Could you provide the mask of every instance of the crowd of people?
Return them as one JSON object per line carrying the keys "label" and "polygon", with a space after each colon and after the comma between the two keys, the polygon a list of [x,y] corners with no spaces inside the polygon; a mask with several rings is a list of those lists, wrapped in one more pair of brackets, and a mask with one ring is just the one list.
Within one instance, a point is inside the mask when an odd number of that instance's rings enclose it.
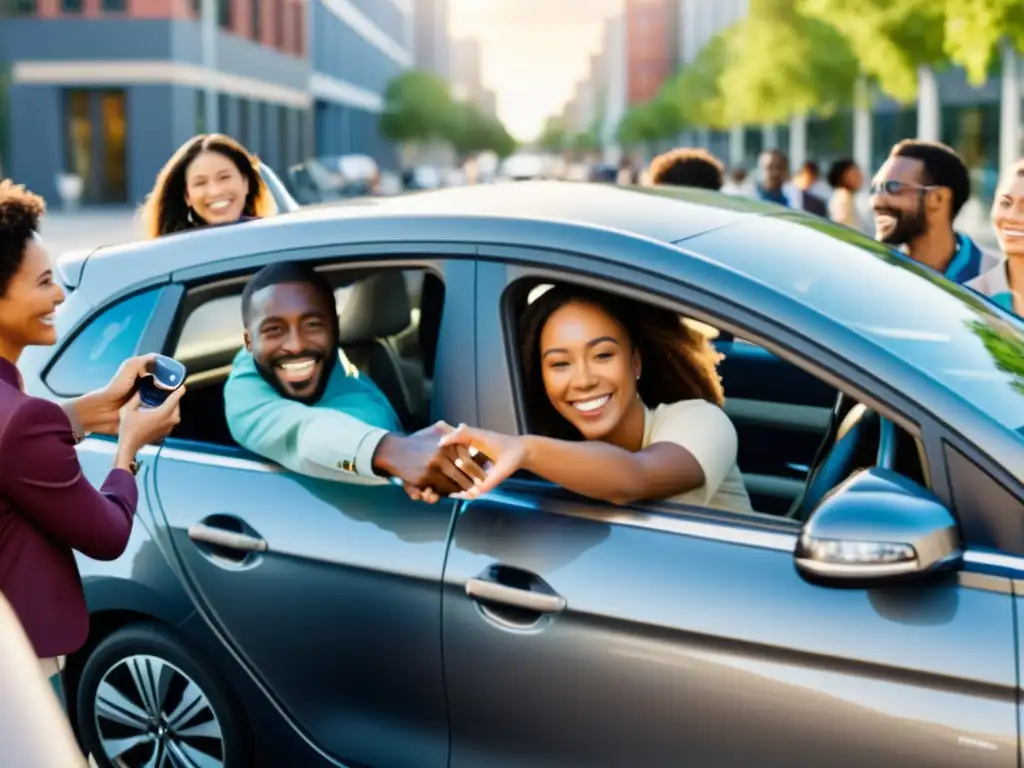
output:
{"label": "crowd of people", "polygon": [[[559,285],[531,301],[521,322],[525,398],[534,435],[505,435],[441,423],[407,436],[393,407],[374,382],[351,366],[339,349],[337,308],[333,291],[321,273],[304,263],[284,262],[268,265],[251,279],[242,294],[242,339],[224,392],[228,425],[238,445],[298,473],[328,479],[375,483],[401,482],[411,498],[433,503],[443,496],[478,497],[521,468],[590,498],[616,503],[665,498],[743,513],[751,507],[737,464],[737,433],[721,407],[724,397],[716,369],[718,357],[707,338],[668,312],[658,312],[625,298]],[[26,346],[55,344],[54,312],[65,297],[36,233],[45,208],[41,198],[7,180],[0,183],[0,521],[0,587],[24,625],[45,673],[59,690],[63,659],[86,642],[88,617],[73,552],[113,560],[126,548],[138,499],[135,477],[140,448],[167,436],[178,422],[183,386],[159,408],[142,408],[133,388],[149,357],[130,358],[104,389],[60,405],[25,394],[16,365]],[[875,236],[951,280],[966,284],[1011,311],[1024,315],[1024,161],[1006,169],[992,214],[1002,253],[987,254],[953,225],[971,190],[967,168],[954,150],[938,143],[910,140],[896,144],[870,184]],[[273,215],[274,204],[249,151],[225,135],[200,135],[183,145],[162,169],[141,213],[146,237],[154,238]],[[731,192],[826,217],[849,227],[864,228],[855,202],[864,174],[851,160],[836,162],[826,175],[832,194],[822,194],[818,166],[806,162],[792,178],[786,154],[776,149],[762,153],[752,187],[704,150],[683,148],[656,157],[648,169],[649,183]],[[99,490],[83,477],[74,446],[91,432],[118,435],[113,467]]]}
{"label": "crowd of people", "polygon": [[[968,169],[962,158],[951,148],[939,142],[911,139],[896,143],[869,185],[874,236],[882,242],[902,249],[906,255],[958,283],[964,284],[1015,314],[1024,316],[1024,158],[1004,171],[996,192],[991,218],[1001,252],[988,253],[968,236],[955,230],[956,218],[972,194]],[[742,168],[728,175],[723,162],[702,148],[677,148],[653,158],[646,172],[646,184],[700,188],[753,198],[818,215],[860,231],[869,231],[856,202],[864,182],[864,173],[851,158],[832,163],[826,178],[831,192],[823,191],[818,163],[807,161],[791,176],[787,155],[777,148],[764,151],[758,159],[756,179],[750,184]]]}

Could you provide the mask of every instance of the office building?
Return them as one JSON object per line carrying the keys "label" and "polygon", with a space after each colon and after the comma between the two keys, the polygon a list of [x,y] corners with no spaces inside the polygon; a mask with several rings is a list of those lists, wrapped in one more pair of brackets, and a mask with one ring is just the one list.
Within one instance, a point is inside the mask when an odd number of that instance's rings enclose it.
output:
{"label": "office building", "polygon": [[315,139],[317,155],[324,156],[358,153],[371,155],[383,168],[395,168],[397,161],[394,147],[379,134],[378,127],[384,92],[388,82],[414,64],[414,0],[308,0],[312,5],[311,91],[315,104]]}
{"label": "office building", "polygon": [[0,12],[0,68],[9,74],[9,85],[0,94],[8,109],[4,172],[58,204],[59,177],[70,174],[82,179],[82,204],[139,204],[152,187],[157,172],[177,147],[196,133],[216,130],[233,135],[279,172],[309,156],[366,152],[387,168],[395,164],[394,148],[378,136],[377,124],[386,82],[412,64],[413,0],[212,0],[211,24],[203,24],[204,0],[9,0]]}
{"label": "office building", "polygon": [[414,0],[414,51],[415,63],[418,68],[430,70],[447,80],[451,72],[448,24],[448,0]]}

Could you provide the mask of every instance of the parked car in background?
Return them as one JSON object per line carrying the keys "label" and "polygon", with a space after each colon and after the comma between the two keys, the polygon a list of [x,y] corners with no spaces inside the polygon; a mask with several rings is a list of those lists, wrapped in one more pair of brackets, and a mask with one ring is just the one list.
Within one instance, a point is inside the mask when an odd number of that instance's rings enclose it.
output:
{"label": "parked car in background", "polygon": [[521,181],[538,180],[542,178],[545,170],[545,163],[543,158],[539,155],[523,153],[518,153],[510,156],[502,162],[499,174],[502,179],[513,181]]}
{"label": "parked car in background", "polygon": [[[141,454],[139,513],[126,554],[111,564],[78,558],[91,617],[89,641],[66,665],[69,697],[78,733],[103,767],[152,765],[154,725],[168,723],[168,739],[197,765],[249,766],[255,749],[266,765],[470,768],[497,766],[718,766],[857,767],[1019,768],[1021,623],[1019,587],[1024,565],[1024,322],[870,238],[801,212],[707,192],[551,182],[474,186],[317,209],[95,252],[84,262],[57,266],[69,295],[57,316],[60,345],[26,350],[21,366],[29,393],[54,398],[72,397],[106,382],[126,355],[160,351],[184,361],[190,374],[180,427],[164,444]],[[226,428],[222,388],[241,341],[239,297],[250,274],[282,258],[314,261],[337,291],[342,349],[380,386],[410,432],[440,419],[515,434],[531,426],[524,408],[518,320],[533,295],[552,283],[578,283],[670,309],[714,340],[753,514],[655,502],[613,506],[574,495],[535,477],[514,477],[477,501],[414,502],[396,485],[369,486],[299,477],[239,449]],[[96,483],[108,469],[115,441],[92,435],[78,446],[84,471]]]}
{"label": "parked car in background", "polygon": [[286,175],[288,182],[287,186],[297,201],[303,205],[311,205],[344,199],[344,182],[337,174],[333,174],[319,161],[315,159],[310,159],[289,168]]}

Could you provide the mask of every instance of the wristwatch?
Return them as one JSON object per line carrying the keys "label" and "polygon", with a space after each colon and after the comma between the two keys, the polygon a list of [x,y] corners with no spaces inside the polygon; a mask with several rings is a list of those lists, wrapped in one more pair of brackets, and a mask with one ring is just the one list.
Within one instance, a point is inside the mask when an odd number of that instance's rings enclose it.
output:
{"label": "wristwatch", "polygon": [[137,476],[142,466],[142,462],[136,458],[133,458],[128,467],[133,476]]}

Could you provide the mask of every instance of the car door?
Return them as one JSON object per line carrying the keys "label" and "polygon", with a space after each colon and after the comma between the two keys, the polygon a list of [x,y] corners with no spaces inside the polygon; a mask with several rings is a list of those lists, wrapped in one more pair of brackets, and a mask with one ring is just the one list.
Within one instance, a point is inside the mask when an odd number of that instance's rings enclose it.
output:
{"label": "car door", "polygon": [[[972,574],[889,589],[839,589],[814,586],[798,576],[793,559],[799,528],[791,519],[664,506],[614,507],[584,499],[535,479],[513,477],[497,491],[463,506],[457,519],[445,568],[443,606],[445,672],[452,737],[451,767],[652,765],[803,767],[880,765],[1009,768],[1017,765],[1017,683],[1014,614],[1009,580]],[[499,310],[512,270],[481,262],[478,278],[478,372],[487,379],[479,405],[484,426],[507,432],[517,431],[509,350],[492,340],[508,339]],[[658,283],[656,293],[670,296],[671,287]]]}
{"label": "car door", "polygon": [[[382,766],[445,766],[448,758],[448,730],[442,672],[439,585],[454,506],[448,499],[432,505],[411,501],[400,486],[321,481],[288,473],[235,449],[170,438],[155,461],[156,487],[165,528],[161,533],[172,549],[200,610],[299,728],[328,753],[347,764]],[[433,261],[444,278],[446,303],[441,314],[432,416],[455,422],[476,420],[473,384],[456,375],[459,349],[473,348],[473,261]]]}

